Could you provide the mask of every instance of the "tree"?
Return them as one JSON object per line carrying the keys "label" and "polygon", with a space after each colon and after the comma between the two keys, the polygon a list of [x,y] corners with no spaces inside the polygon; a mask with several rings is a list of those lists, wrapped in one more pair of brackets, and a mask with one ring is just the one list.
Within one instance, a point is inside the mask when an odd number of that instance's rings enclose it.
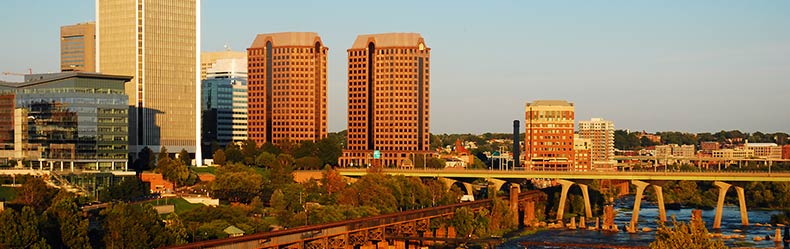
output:
{"label": "tree", "polygon": [[257,156],[255,160],[255,164],[257,167],[268,168],[273,168],[277,162],[277,156],[271,153],[267,152],[262,152]]}
{"label": "tree", "polygon": [[83,218],[81,210],[77,206],[75,198],[66,192],[62,192],[64,196],[56,200],[54,204],[48,208],[44,215],[47,220],[42,226],[51,226],[51,229],[47,229],[41,234],[50,235],[47,239],[52,245],[62,245],[68,248],[89,248],[91,247],[88,235],[89,225],[88,219]]}
{"label": "tree", "polygon": [[293,156],[296,158],[300,158],[305,157],[312,156],[314,157],[318,155],[318,150],[319,150],[318,146],[315,142],[307,140],[305,140],[300,143],[298,147],[294,149]]}
{"label": "tree", "polygon": [[243,157],[243,160],[246,165],[253,165],[257,156],[259,153],[258,147],[256,141],[251,139],[246,139],[242,144],[241,153]]}
{"label": "tree", "polygon": [[694,249],[706,249],[727,248],[721,240],[714,240],[708,237],[708,232],[703,223],[701,222],[694,222],[690,223],[678,222],[673,215],[672,220],[673,225],[671,228],[666,226],[663,222],[659,222],[659,227],[656,233],[656,240],[648,246],[652,249],[673,249],[677,248]]}
{"label": "tree", "polygon": [[640,145],[643,147],[655,146],[657,144],[651,140],[646,136],[643,136],[640,140]]}
{"label": "tree", "polygon": [[316,157],[312,156],[306,156],[308,157],[304,157],[296,159],[294,164],[296,169],[305,170],[317,170],[321,169],[322,165],[322,163],[320,159]]}
{"label": "tree", "polygon": [[478,224],[476,224],[474,211],[466,207],[462,207],[457,209],[456,209],[451,220],[450,219],[450,224],[455,228],[456,234],[464,237],[465,238],[470,238]]}
{"label": "tree", "polygon": [[226,157],[224,151],[220,149],[218,149],[214,152],[213,156],[213,160],[214,164],[220,165],[224,165],[226,162]]}
{"label": "tree", "polygon": [[169,217],[168,222],[165,226],[166,230],[169,232],[172,237],[172,243],[169,245],[181,245],[187,243],[187,232],[185,226],[180,218],[176,213],[172,213]]}
{"label": "tree", "polygon": [[124,177],[119,184],[115,184],[104,190],[100,193],[99,198],[100,200],[105,202],[110,201],[128,201],[138,199],[150,193],[150,191],[146,184],[142,182],[140,178],[136,177]]}
{"label": "tree", "polygon": [[288,154],[281,154],[277,156],[276,161],[277,161],[274,165],[269,171],[270,175],[269,177],[272,185],[274,188],[278,188],[282,186],[293,182],[293,168],[294,160],[292,156]]}
{"label": "tree", "polygon": [[16,197],[15,202],[30,206],[38,213],[43,212],[51,204],[51,200],[57,192],[55,190],[48,187],[42,178],[38,177],[27,178],[27,180],[18,192]]}
{"label": "tree", "polygon": [[263,152],[267,152],[276,155],[282,153],[282,150],[273,144],[269,142],[267,142],[262,145],[260,150]]}
{"label": "tree", "polygon": [[269,202],[274,216],[278,223],[279,224],[284,226],[284,225],[288,224],[291,220],[292,213],[288,211],[288,204],[284,194],[281,189],[276,189],[272,195]]}
{"label": "tree", "polygon": [[236,145],[232,143],[228,143],[225,149],[224,153],[226,157],[227,162],[232,163],[243,162],[244,158],[243,155],[240,150]]}
{"label": "tree", "polygon": [[18,212],[12,209],[6,209],[0,213],[0,222],[3,226],[0,230],[0,248],[49,248],[45,239],[44,238],[40,238],[38,228],[38,217],[34,209],[30,206],[24,206],[21,213]]}
{"label": "tree", "polygon": [[284,140],[279,142],[279,143],[277,146],[281,152],[281,153],[290,154],[292,155],[297,146],[294,142],[288,139],[286,139]]}
{"label": "tree", "polygon": [[[110,205],[99,214],[103,217],[103,226],[105,230],[104,238],[105,246],[109,248],[156,248],[174,244],[173,236],[165,227],[164,222],[160,220],[156,211],[149,205],[131,205],[123,203],[108,204]],[[129,236],[129,231],[134,231],[134,236]]]}
{"label": "tree", "polygon": [[[188,166],[191,165],[191,159],[189,153],[184,149],[182,149],[179,153],[179,159],[183,164],[184,165]],[[196,165],[200,165],[201,162],[196,162]]]}
{"label": "tree", "polygon": [[341,192],[342,190],[346,188],[347,184],[340,173],[336,170],[328,166],[327,165],[322,173],[321,183],[321,187],[324,187],[324,191],[328,196],[328,198],[332,200],[331,203],[337,203],[333,200],[335,200],[337,193]]}
{"label": "tree", "polygon": [[342,153],[342,142],[338,139],[333,136],[319,140],[317,143],[318,151],[317,155],[320,160],[325,164],[334,165],[338,165],[338,160]]}
{"label": "tree", "polygon": [[137,159],[133,162],[132,167],[138,175],[142,172],[147,170],[151,170],[155,168],[155,156],[153,151],[149,147],[145,146],[137,155]]}
{"label": "tree", "polygon": [[216,180],[211,185],[212,192],[215,197],[233,202],[237,202],[248,203],[261,192],[261,187],[263,183],[263,177],[252,169],[243,165],[235,164],[230,164],[225,167],[219,168],[217,172]]}
{"label": "tree", "polygon": [[171,159],[165,146],[162,146],[158,155],[157,156],[157,167],[161,166],[162,162],[166,160],[171,160]]}
{"label": "tree", "polygon": [[166,157],[165,159],[160,159],[156,172],[161,173],[164,179],[174,183],[175,187],[182,185],[187,185],[190,177],[190,169],[180,160],[172,160]]}

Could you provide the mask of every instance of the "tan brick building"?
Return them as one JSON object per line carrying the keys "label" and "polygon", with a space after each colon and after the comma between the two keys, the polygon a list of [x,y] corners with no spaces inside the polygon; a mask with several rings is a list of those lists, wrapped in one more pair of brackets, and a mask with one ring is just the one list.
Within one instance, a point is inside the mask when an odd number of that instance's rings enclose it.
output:
{"label": "tan brick building", "polygon": [[95,22],[89,22],[87,23],[81,23],[73,25],[63,26],[60,28],[61,60],[61,71],[65,72],[67,71],[96,72],[95,65],[96,49]]}
{"label": "tan brick building", "polygon": [[593,168],[597,170],[612,170],[616,163],[614,159],[614,122],[598,118],[592,118],[591,120],[581,121],[579,123],[579,134],[581,138],[590,139],[592,143],[591,154]]}
{"label": "tan brick building", "polygon": [[297,143],[303,141],[314,141],[327,137],[327,68],[326,70],[328,48],[324,46],[318,34],[311,32],[287,32],[281,33],[259,34],[247,50],[248,66],[248,138],[254,140],[259,144],[270,142],[277,144],[286,141]]}
{"label": "tan brick building", "polygon": [[574,104],[563,100],[538,100],[526,104],[526,122],[525,155],[527,167],[532,170],[572,170],[574,167]]}
{"label": "tan brick building", "polygon": [[[417,33],[385,33],[382,34],[359,35],[348,52],[348,130],[347,145],[339,162],[341,166],[365,166],[369,165],[394,166],[409,166],[415,156],[425,156],[430,153],[429,112],[430,49],[426,46],[423,38]],[[378,159],[373,158],[379,155]]]}

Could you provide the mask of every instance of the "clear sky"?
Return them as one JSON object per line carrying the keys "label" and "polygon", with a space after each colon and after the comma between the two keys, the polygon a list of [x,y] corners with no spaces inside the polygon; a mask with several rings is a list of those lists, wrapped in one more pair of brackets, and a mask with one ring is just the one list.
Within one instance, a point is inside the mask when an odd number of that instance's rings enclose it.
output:
{"label": "clear sky", "polygon": [[[235,50],[245,50],[256,34],[287,31],[316,31],[329,49],[329,129],[333,131],[345,130],[347,105],[346,52],[358,34],[393,32],[420,32],[432,50],[431,129],[433,133],[473,133],[510,131],[514,119],[524,120],[524,103],[538,99],[565,99],[575,103],[577,120],[601,117],[612,120],[618,129],[657,131],[672,130],[694,132],[739,129],[745,131],[790,132],[790,1],[775,0],[753,1],[521,1],[278,1],[204,0],[203,5],[203,51],[220,51],[226,42]],[[55,72],[59,64],[58,26],[94,20],[94,0],[60,1],[4,0],[0,17],[0,71],[24,72],[30,67],[35,72]],[[20,79],[0,76],[3,81]]]}

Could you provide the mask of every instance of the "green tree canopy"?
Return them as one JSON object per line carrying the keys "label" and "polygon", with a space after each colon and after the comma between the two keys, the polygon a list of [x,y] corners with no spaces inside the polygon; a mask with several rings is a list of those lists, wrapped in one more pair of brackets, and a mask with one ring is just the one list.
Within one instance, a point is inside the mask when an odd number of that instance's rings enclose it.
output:
{"label": "green tree canopy", "polygon": [[677,221],[673,215],[672,220],[672,227],[667,227],[663,222],[659,222],[659,227],[656,233],[656,240],[648,246],[652,249],[675,249],[679,248],[690,249],[708,249],[727,248],[721,240],[712,239],[708,236],[708,232],[703,223],[699,222],[686,223]]}

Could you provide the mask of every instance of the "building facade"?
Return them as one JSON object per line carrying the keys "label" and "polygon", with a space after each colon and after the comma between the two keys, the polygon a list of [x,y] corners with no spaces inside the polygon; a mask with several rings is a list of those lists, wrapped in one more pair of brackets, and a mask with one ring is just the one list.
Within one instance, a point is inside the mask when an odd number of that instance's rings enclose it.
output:
{"label": "building facade", "polygon": [[31,166],[46,169],[61,169],[119,170],[127,168],[128,139],[128,98],[124,91],[124,83],[129,81],[132,77],[70,72],[51,75],[41,80],[30,81],[21,83],[0,83],[0,111],[2,123],[0,127],[0,143],[2,147],[0,158],[6,159],[31,161]]}
{"label": "building facade", "polygon": [[713,150],[712,153],[712,157],[715,158],[728,158],[732,159],[745,158],[751,158],[755,156],[755,155],[754,151],[750,149],[737,148],[735,149],[723,149]]}
{"label": "building facade", "polygon": [[[579,135],[577,133],[574,137],[574,164],[573,171],[588,171],[593,170],[593,159],[595,144],[592,139],[587,138],[583,138]],[[608,167],[602,170],[613,170],[613,167]]]}
{"label": "building facade", "polygon": [[328,48],[324,46],[318,34],[311,32],[287,32],[281,33],[259,34],[247,50],[248,62],[248,138],[259,144],[267,143],[280,144],[286,142],[316,141],[327,137],[327,56]]}
{"label": "building facade", "polygon": [[92,21],[87,23],[81,23],[73,25],[63,26],[60,29],[61,72],[71,71],[90,72],[95,72],[96,44],[95,25]]}
{"label": "building facade", "polygon": [[[204,80],[208,78],[208,73],[209,69],[213,68],[218,60],[232,60],[230,61],[242,60],[245,62],[244,67],[245,67],[243,71],[246,78],[246,69],[247,53],[243,51],[236,51],[227,50],[223,51],[207,52],[202,52],[200,57],[201,73],[201,80]],[[243,72],[239,69],[237,69],[232,72]]]}
{"label": "building facade", "polygon": [[720,143],[716,141],[702,141],[704,142],[700,142],[700,147],[702,152],[708,154],[712,153],[712,151],[720,149],[721,147]]}
{"label": "building facade", "polygon": [[212,67],[207,69],[207,79],[202,80],[202,98],[201,102],[202,124],[202,136],[204,152],[209,150],[212,142],[216,142],[219,146],[223,147],[230,143],[238,143],[247,139],[247,62],[246,58],[217,59]]}
{"label": "building facade", "polygon": [[790,144],[787,144],[782,146],[782,159],[790,159]]}
{"label": "building facade", "polygon": [[421,35],[417,33],[385,33],[377,34],[359,35],[350,49],[347,50],[348,56],[348,124],[347,145],[339,162],[341,166],[358,166],[377,165],[386,167],[391,166],[400,166],[418,156],[430,155],[430,107],[430,51]]}
{"label": "building facade", "polygon": [[195,154],[197,161],[201,159],[199,141],[200,134],[198,109],[200,98],[199,82],[200,76],[199,53],[200,21],[200,1],[192,0],[131,0],[127,1],[105,0],[97,0],[96,10],[98,46],[97,72],[134,76],[132,80],[125,85],[125,91],[129,97],[129,135],[130,153],[136,153],[146,146],[157,152],[163,145],[170,151],[179,151],[183,149]]}
{"label": "building facade", "polygon": [[687,158],[694,157],[696,153],[696,147],[693,145],[687,145],[669,144],[667,145],[658,145],[654,148],[656,148],[656,152],[655,156],[659,158],[674,157],[683,158]]}
{"label": "building facade", "polygon": [[574,122],[575,117],[573,104],[563,100],[537,100],[526,104],[526,115],[525,158],[528,168],[532,170],[572,170],[574,167]]}
{"label": "building facade", "polygon": [[604,120],[600,118],[592,118],[590,121],[579,121],[579,137],[586,139],[590,139],[592,143],[591,154],[593,169],[601,169],[610,170],[615,166],[616,162],[614,159],[614,123],[608,120]]}
{"label": "building facade", "polygon": [[775,143],[750,143],[747,141],[744,145],[745,149],[754,151],[754,156],[757,157],[769,159],[782,159],[782,148]]}

